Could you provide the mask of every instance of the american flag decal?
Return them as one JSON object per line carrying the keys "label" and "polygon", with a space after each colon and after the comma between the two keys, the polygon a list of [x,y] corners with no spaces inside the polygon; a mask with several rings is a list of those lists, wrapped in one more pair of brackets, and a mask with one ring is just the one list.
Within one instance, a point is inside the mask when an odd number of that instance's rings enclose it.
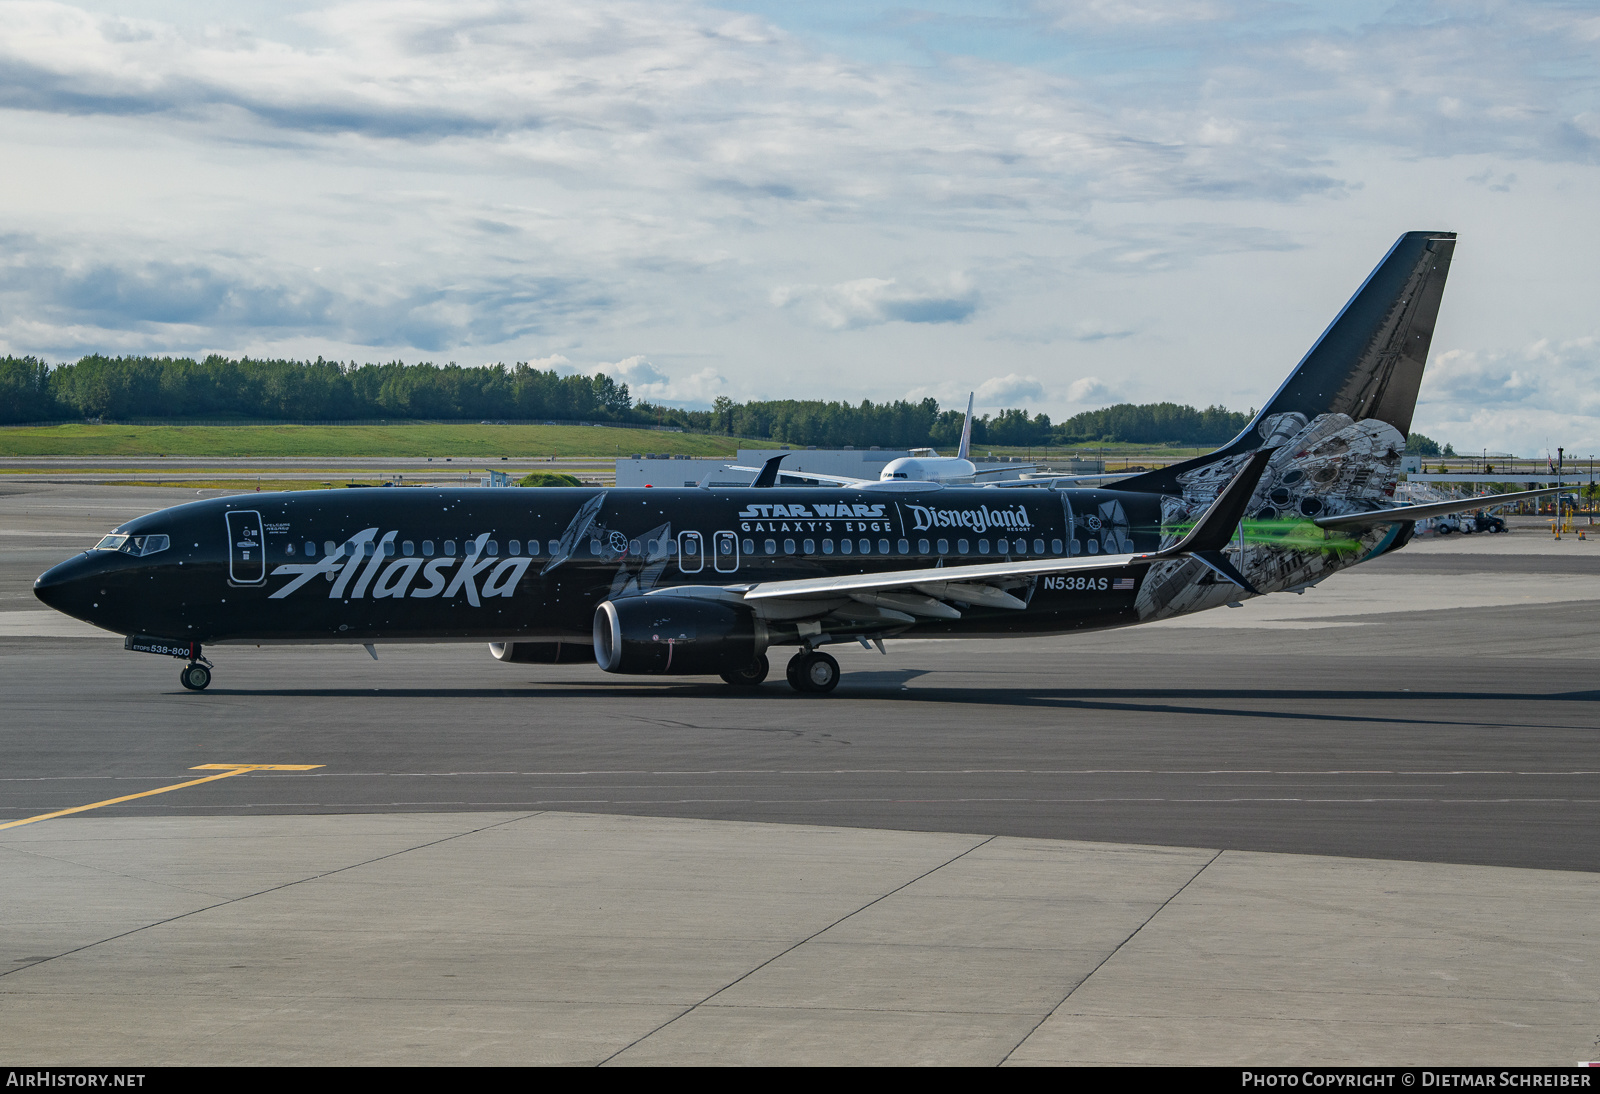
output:
{"label": "american flag decal", "polygon": [[1135,579],[1130,577],[1115,579],[1112,585],[1113,591],[1132,591],[1135,586]]}

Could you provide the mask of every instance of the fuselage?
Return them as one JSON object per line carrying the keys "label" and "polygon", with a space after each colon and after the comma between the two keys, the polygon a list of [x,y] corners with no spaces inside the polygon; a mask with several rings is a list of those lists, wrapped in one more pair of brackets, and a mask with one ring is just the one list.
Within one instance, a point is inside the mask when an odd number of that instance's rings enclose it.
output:
{"label": "fuselage", "polygon": [[969,460],[957,457],[921,456],[897,458],[885,466],[880,474],[880,481],[899,481],[904,480],[933,482],[942,484],[971,483],[976,475],[976,466]]}
{"label": "fuselage", "polygon": [[[589,639],[597,605],[604,600],[678,586],[743,586],[778,580],[1003,561],[1156,550],[1162,538],[1160,496],[1099,490],[1021,492],[930,486],[903,491],[795,489],[372,489],[240,495],[190,503],[136,518],[115,531],[132,538],[119,549],[91,549],[51,569],[35,583],[38,597],[53,607],[112,631],[193,643]],[[1135,594],[1145,567],[1094,577],[1040,576],[1017,591],[1025,610],[972,606],[958,620],[923,620],[909,635],[1061,632],[1136,622]]]}
{"label": "fuselage", "polygon": [[[561,663],[580,645],[609,673],[717,673],[732,685],[754,686],[766,677],[770,646],[798,646],[786,674],[798,691],[827,692],[838,682],[838,663],[816,647],[830,642],[944,635],[1062,633],[1154,621],[1283,590],[1302,590],[1349,566],[1405,544],[1416,518],[1380,516],[1391,505],[1455,234],[1411,231],[1402,237],[1246,429],[1215,451],[1097,489],[1000,488],[950,483],[975,475],[966,431],[954,460],[923,450],[891,466],[887,480],[836,489],[756,486],[732,489],[372,489],[236,496],[192,503],[144,516],[37,579],[36,595],[57,609],[128,637],[128,649],[185,658],[182,686],[200,691],[210,680],[203,644],[488,640],[502,661]],[[778,480],[778,455],[756,479]]]}

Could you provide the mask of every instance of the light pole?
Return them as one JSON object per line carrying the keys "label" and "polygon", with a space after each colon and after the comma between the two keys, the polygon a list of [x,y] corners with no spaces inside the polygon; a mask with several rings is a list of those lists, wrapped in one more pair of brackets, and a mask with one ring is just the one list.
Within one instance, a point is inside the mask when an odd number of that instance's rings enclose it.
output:
{"label": "light pole", "polygon": [[1560,539],[1561,530],[1562,474],[1564,459],[1564,448],[1558,446],[1558,458],[1556,464],[1556,487],[1554,515],[1555,513],[1555,538]]}

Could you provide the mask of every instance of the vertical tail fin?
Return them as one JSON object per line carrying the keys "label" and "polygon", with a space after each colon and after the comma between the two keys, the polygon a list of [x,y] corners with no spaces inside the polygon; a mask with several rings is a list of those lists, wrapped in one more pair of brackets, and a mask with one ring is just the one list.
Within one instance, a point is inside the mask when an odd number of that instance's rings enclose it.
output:
{"label": "vertical tail fin", "polygon": [[1257,417],[1259,423],[1278,413],[1295,412],[1311,417],[1330,412],[1347,414],[1356,421],[1373,418],[1385,421],[1404,435],[1408,434],[1456,240],[1455,233],[1409,232],[1402,236]]}
{"label": "vertical tail fin", "polygon": [[973,420],[973,410],[975,391],[969,394],[969,402],[957,453],[956,458],[970,460],[970,439]]}
{"label": "vertical tail fin", "polygon": [[1344,414],[1357,421],[1376,419],[1389,424],[1403,436],[1408,434],[1456,241],[1456,233],[1417,231],[1402,235],[1246,429],[1230,443],[1210,454],[1117,483],[1117,489],[1169,493],[1178,492],[1178,474],[1272,443],[1282,443],[1282,437],[1268,435],[1276,418],[1298,414],[1301,425],[1324,414]]}

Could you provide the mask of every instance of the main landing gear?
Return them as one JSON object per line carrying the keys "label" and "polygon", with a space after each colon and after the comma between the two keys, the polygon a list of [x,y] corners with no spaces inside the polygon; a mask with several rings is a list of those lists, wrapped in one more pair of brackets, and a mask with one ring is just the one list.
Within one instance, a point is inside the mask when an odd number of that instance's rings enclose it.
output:
{"label": "main landing gear", "polygon": [[725,682],[736,687],[754,688],[760,685],[767,677],[770,667],[769,661],[765,654],[759,654],[749,667],[744,669],[724,672],[720,674]]}
{"label": "main landing gear", "polygon": [[[838,663],[833,657],[825,653],[802,649],[789,661],[786,671],[787,680],[794,689],[803,693],[824,694],[832,691],[839,683],[840,671]],[[765,680],[769,672],[769,662],[766,654],[762,654],[746,669],[723,672],[720,677],[730,685],[743,688],[755,688]]]}
{"label": "main landing gear", "polygon": [[824,694],[830,692],[837,686],[840,676],[840,669],[837,661],[830,655],[817,651],[802,650],[793,657],[788,664],[786,672],[788,681],[795,690],[803,693]]}

